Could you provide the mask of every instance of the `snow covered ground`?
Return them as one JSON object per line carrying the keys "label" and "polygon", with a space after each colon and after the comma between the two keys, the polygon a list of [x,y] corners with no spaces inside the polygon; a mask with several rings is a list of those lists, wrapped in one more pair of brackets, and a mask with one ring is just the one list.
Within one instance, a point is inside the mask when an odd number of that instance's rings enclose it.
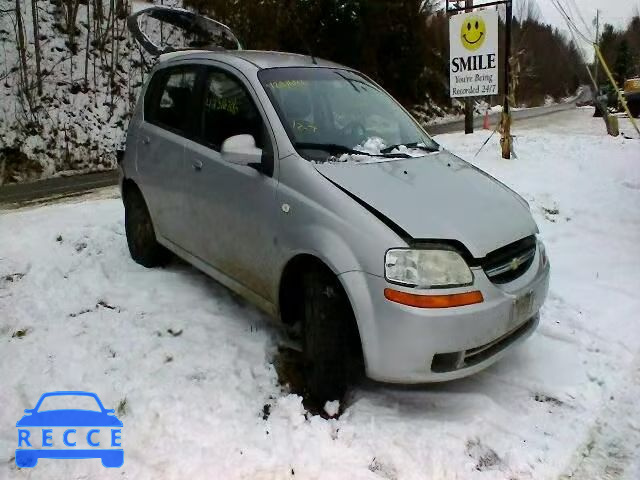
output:
{"label": "snow covered ground", "polygon": [[[601,120],[590,118],[590,111],[579,109],[552,120],[515,125],[517,160],[501,160],[496,137],[474,158],[489,132],[443,135],[437,138],[443,145],[512,186],[529,201],[552,262],[552,284],[538,332],[494,367],[465,380],[411,389],[365,382],[355,388],[341,418],[328,420],[306,413],[300,398],[280,387],[272,361],[282,334],[262,314],[189,266],[176,262],[162,270],[146,270],[129,258],[124,235],[122,205],[118,199],[89,200],[3,212],[0,221],[0,478],[92,478],[175,479],[191,478],[310,479],[572,479],[640,478],[640,416],[635,405],[640,394],[640,256],[640,140],[606,137]],[[98,460],[41,460],[35,468],[18,470],[12,458],[17,445],[15,423],[47,390],[92,390],[123,420],[124,467],[107,471]]]}

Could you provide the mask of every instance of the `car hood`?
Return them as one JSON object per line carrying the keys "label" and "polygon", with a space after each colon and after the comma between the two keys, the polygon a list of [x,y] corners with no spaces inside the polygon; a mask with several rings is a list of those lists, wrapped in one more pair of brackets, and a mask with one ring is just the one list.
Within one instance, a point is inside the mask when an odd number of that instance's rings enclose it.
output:
{"label": "car hood", "polygon": [[31,414],[23,416],[17,423],[16,426],[49,426],[53,427],[58,426],[103,426],[107,427],[122,426],[122,422],[116,417],[102,412],[81,410],[51,410]]}
{"label": "car hood", "polygon": [[326,178],[386,217],[415,239],[457,240],[463,243],[474,257],[482,258],[492,251],[538,232],[526,201],[507,187],[489,175],[446,151],[441,151],[424,157],[366,163],[346,162],[331,162],[315,164],[316,169]]}

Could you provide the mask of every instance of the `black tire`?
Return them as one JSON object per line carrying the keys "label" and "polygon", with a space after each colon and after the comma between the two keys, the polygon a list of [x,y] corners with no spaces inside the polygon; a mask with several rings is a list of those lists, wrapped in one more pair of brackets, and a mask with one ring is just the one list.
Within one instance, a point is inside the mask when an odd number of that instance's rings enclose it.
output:
{"label": "black tire", "polygon": [[349,339],[350,327],[354,322],[352,309],[346,296],[337,279],[330,271],[318,268],[307,273],[304,277],[304,294],[305,310],[303,332],[306,389],[309,397],[321,405],[327,401],[342,400],[348,385]]}
{"label": "black tire", "polygon": [[637,102],[628,103],[628,107],[631,114],[633,118],[639,118],[640,116],[640,101],[635,101]]}
{"label": "black tire", "polygon": [[165,265],[168,261],[170,257],[169,252],[157,242],[155,233],[151,218],[145,201],[140,191],[136,188],[130,187],[126,192],[124,197],[125,215],[125,228],[128,246],[130,254],[133,260],[139,264],[148,268]]}

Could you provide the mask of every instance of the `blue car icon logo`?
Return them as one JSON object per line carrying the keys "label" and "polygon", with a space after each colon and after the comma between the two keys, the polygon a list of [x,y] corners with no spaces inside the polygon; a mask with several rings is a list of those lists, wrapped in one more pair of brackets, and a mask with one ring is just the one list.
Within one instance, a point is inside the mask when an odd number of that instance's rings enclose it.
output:
{"label": "blue car icon logo", "polygon": [[[103,466],[113,468],[121,467],[125,459],[121,443],[122,423],[114,414],[114,410],[105,408],[96,393],[77,391],[57,391],[43,394],[33,409],[25,409],[25,415],[15,424],[18,429],[18,447],[15,453],[16,466],[23,468],[35,467],[39,458],[64,459],[77,459],[100,458]],[[83,404],[89,402],[92,409],[74,409],[65,407],[80,399]],[[43,404],[51,404],[53,400],[66,406],[62,409],[48,409]]]}

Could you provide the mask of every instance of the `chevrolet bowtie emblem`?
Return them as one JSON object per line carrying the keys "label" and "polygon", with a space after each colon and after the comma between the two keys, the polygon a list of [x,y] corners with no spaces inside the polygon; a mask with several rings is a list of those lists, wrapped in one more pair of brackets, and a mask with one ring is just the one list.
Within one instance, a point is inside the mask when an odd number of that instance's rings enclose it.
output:
{"label": "chevrolet bowtie emblem", "polygon": [[514,258],[511,262],[510,264],[511,270],[516,270],[520,265],[520,259],[518,258]]}

